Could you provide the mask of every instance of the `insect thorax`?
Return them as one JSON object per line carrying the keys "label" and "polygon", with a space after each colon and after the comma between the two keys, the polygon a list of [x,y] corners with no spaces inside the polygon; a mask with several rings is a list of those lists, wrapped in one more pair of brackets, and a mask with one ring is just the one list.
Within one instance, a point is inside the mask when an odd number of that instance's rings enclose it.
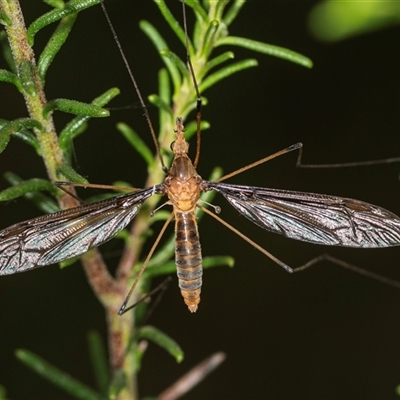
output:
{"label": "insect thorax", "polygon": [[175,157],[168,175],[165,180],[165,192],[168,196],[171,203],[175,207],[180,211],[186,212],[193,211],[200,196],[202,179],[197,173],[189,157],[186,154]]}

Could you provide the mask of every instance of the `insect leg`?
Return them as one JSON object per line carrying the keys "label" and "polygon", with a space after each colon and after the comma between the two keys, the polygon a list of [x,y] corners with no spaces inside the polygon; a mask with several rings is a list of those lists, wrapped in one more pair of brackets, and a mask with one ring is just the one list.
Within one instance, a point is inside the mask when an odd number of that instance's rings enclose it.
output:
{"label": "insect leg", "polygon": [[300,272],[322,261],[328,261],[347,269],[380,282],[400,289],[400,282],[395,280],[390,279],[375,273],[371,272],[339,259],[331,256],[328,254],[323,254],[314,258],[303,265],[295,268],[292,268],[274,256],[262,247],[222,219],[204,207],[198,206],[201,210],[214,218],[233,232],[239,236],[276,263],[290,273]]}
{"label": "insect leg", "polygon": [[302,164],[302,159],[303,151],[302,147],[299,147],[299,152],[298,157],[296,163],[296,168],[339,168],[350,167],[369,166],[376,165],[393,163],[400,162],[400,157],[389,158],[385,159],[375,160],[360,162],[337,163],[329,164]]}
{"label": "insect leg", "polygon": [[160,292],[159,293],[155,301],[152,305],[151,309],[147,311],[146,315],[146,319],[148,319],[150,314],[151,314],[154,309],[159,302],[162,296],[169,285],[172,279],[169,275],[167,278],[156,287],[146,294],[141,297],[138,301],[128,307],[124,309],[124,313],[134,308],[138,305],[144,301],[151,298],[155,293]]}
{"label": "insect leg", "polygon": [[257,166],[275,158],[288,153],[302,148],[303,144],[299,142],[286,148],[261,159],[255,162],[234,171],[215,180],[214,182],[221,182],[225,180]]}
{"label": "insect leg", "polygon": [[290,273],[294,272],[293,269],[270,253],[241,232],[225,221],[207,209],[199,205],[196,206],[201,209],[201,210],[214,218],[218,221],[254,247],[272,260],[280,266]]}
{"label": "insect leg", "polygon": [[130,307],[127,309],[126,307],[129,300],[142,275],[152,256],[166,229],[168,225],[171,221],[174,215],[172,212],[166,221],[163,226],[158,235],[140,269],[123,303],[120,308],[118,313],[121,317]]}
{"label": "insect leg", "polygon": [[400,282],[395,280],[390,279],[375,273],[371,272],[359,267],[325,253],[312,259],[305,264],[296,268],[292,268],[292,272],[299,272],[304,270],[322,261],[328,261],[334,264],[350,270],[359,274],[383,283],[400,289]]}

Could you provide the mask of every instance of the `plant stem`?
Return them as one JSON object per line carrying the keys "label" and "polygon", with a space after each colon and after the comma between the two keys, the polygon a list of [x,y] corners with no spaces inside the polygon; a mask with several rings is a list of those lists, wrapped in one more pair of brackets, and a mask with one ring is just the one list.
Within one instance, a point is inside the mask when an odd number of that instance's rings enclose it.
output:
{"label": "plant stem", "polygon": [[[54,123],[51,115],[44,117],[43,110],[47,102],[43,86],[37,71],[35,56],[32,47],[28,44],[27,33],[21,9],[18,0],[0,0],[0,8],[7,17],[11,23],[6,27],[8,38],[20,80],[24,90],[24,97],[30,117],[39,122],[43,126],[43,130],[35,129],[34,131],[39,141],[44,164],[45,164],[50,181],[65,180],[58,172],[59,167],[64,163],[64,157],[59,145]],[[128,353],[127,348],[134,326],[134,313],[127,313],[122,319],[117,313],[125,294],[125,285],[118,282],[110,275],[102,258],[96,248],[83,255],[81,259],[88,279],[97,297],[106,309],[108,328],[109,355],[111,369],[115,376],[122,374],[126,383],[117,398],[131,400],[137,398],[137,392],[133,351]],[[59,200],[59,204],[62,209],[79,206],[78,201],[62,191]]]}
{"label": "plant stem", "polygon": [[[46,118],[43,117],[43,111],[44,107],[47,102],[42,83],[37,72],[35,57],[32,47],[28,43],[26,30],[23,16],[18,0],[0,0],[0,7],[9,18],[11,23],[5,27],[6,29],[16,68],[24,90],[24,97],[30,117],[40,122],[45,130],[34,129],[36,135],[38,139],[49,178],[53,181],[58,180],[57,169],[64,161],[62,152],[58,146],[58,140],[54,124],[51,115]],[[70,206],[76,206],[77,201],[64,193],[60,199],[61,204],[65,207]],[[24,70],[29,70],[30,74],[24,74]]]}

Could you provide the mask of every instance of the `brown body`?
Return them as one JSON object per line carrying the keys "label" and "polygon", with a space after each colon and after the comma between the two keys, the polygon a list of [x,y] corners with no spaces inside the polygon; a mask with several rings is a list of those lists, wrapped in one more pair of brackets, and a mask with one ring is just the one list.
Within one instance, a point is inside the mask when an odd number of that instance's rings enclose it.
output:
{"label": "brown body", "polygon": [[168,175],[164,183],[164,193],[168,195],[169,201],[173,208],[175,219],[175,232],[176,238],[175,259],[180,290],[186,304],[191,312],[196,312],[200,300],[200,296],[202,281],[202,260],[201,249],[195,213],[196,209],[196,204],[199,199],[202,188],[202,179],[197,173],[188,155],[188,145],[184,137],[184,129],[182,119],[178,117],[176,125],[176,141],[171,145],[175,156]]}

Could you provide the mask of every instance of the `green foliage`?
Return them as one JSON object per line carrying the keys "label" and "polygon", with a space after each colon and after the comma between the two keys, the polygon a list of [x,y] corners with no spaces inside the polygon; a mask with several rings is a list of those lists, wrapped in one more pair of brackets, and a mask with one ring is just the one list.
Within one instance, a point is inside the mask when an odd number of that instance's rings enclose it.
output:
{"label": "green foliage", "polygon": [[17,75],[14,73],[10,71],[2,69],[0,69],[0,81],[10,83],[16,86],[20,93],[23,93],[23,89],[21,85],[20,81]]}
{"label": "green foliage", "polygon": [[314,36],[320,40],[330,42],[334,42],[399,24],[400,22],[400,2],[396,1],[358,1],[338,2],[334,0],[324,0],[314,6],[309,15],[308,25],[311,32]]}
{"label": "green foliage", "polygon": [[5,179],[13,186],[6,189],[0,193],[1,198],[5,201],[22,196],[24,197],[36,205],[39,210],[45,213],[51,213],[59,211],[59,207],[54,199],[42,194],[39,190],[52,192],[55,197],[58,193],[54,185],[50,181],[37,178],[33,178],[25,181],[14,173],[10,172],[6,172],[4,175]]}
{"label": "green foliage", "polygon": [[[75,113],[75,114],[79,115],[73,119],[60,131],[59,138],[59,144],[62,151],[69,163],[71,162],[72,150],[72,144],[74,139],[84,132],[87,128],[87,122],[90,120],[91,116],[87,115],[82,115]],[[111,88],[99,96],[94,99],[91,103],[91,105],[101,108],[110,102],[113,98],[117,96],[120,92],[118,88]]]}
{"label": "green foliage", "polygon": [[29,129],[35,128],[42,131],[43,127],[40,122],[30,118],[20,118],[13,121],[9,122],[4,121],[1,125],[0,130],[0,153],[3,152],[9,142],[11,135],[15,136],[18,132],[18,137],[23,140],[28,144],[32,145],[38,153],[39,151],[39,145],[36,139],[29,131]]}
{"label": "green foliage", "polygon": [[157,344],[164,349],[174,357],[178,363],[182,362],[184,357],[184,353],[178,344],[171,338],[163,332],[152,326],[148,325],[141,327],[138,331],[138,335],[139,339],[145,339],[150,340]]}
{"label": "green foliage", "polygon": [[117,128],[120,132],[125,138],[132,147],[136,150],[139,155],[143,158],[147,165],[152,165],[154,157],[152,152],[149,148],[136,132],[130,127],[124,123],[118,123]]}
{"label": "green foliage", "polygon": [[44,83],[45,80],[45,76],[48,69],[55,57],[58,52],[67,39],[70,32],[78,15],[77,13],[73,13],[61,19],[60,23],[49,40],[46,46],[42,52],[39,58],[38,63],[38,73]]}
{"label": "green foliage", "polygon": [[[37,154],[40,155],[40,146],[38,140],[32,132],[28,130],[36,126],[36,127],[41,128],[40,122],[29,119],[22,119],[17,120],[17,124],[12,125],[12,122],[10,126],[10,122],[0,118],[0,132],[2,132],[2,128],[7,125],[15,128],[20,124],[20,130],[16,129],[12,129],[6,128],[9,132],[0,133],[2,137],[1,141],[5,141],[7,146],[9,139],[10,141],[11,133],[13,138],[17,138],[23,141],[27,144],[34,148]],[[28,122],[27,129],[23,129],[21,124],[24,120]],[[3,146],[4,151],[5,146]]]}
{"label": "green foliage", "polygon": [[18,349],[15,354],[17,358],[27,366],[43,377],[73,396],[78,399],[85,400],[101,400],[105,398],[98,394],[89,387],[75,379],[69,375],[28,350]]}
{"label": "green foliage", "polygon": [[65,99],[54,99],[56,100],[49,101],[44,108],[44,114],[43,114],[45,118],[51,113],[55,110],[80,116],[89,117],[108,117],[109,115],[108,110],[103,109],[97,105],[84,103],[78,101]]}
{"label": "green foliage", "polygon": [[1,384],[0,387],[0,400],[7,400],[6,390]]}
{"label": "green foliage", "polygon": [[[26,46],[21,49],[12,33],[15,27],[13,6],[15,0],[0,0],[0,18],[7,27],[10,46],[4,39],[4,35],[0,36],[4,56],[11,70],[0,70],[0,81],[13,84],[24,97],[30,112],[30,118],[20,118],[13,121],[0,120],[0,151],[5,150],[9,141],[15,137],[32,147],[45,163],[49,176],[49,180],[35,178],[23,179],[11,173],[7,173],[6,177],[12,186],[0,193],[0,202],[23,196],[34,202],[43,212],[54,212],[57,208],[55,201],[40,192],[47,191],[57,200],[66,194],[59,192],[52,183],[56,180],[65,180],[87,184],[86,179],[79,175],[71,165],[73,140],[86,131],[90,119],[110,115],[103,107],[120,92],[115,87],[95,99],[89,104],[69,99],[55,99],[43,104],[39,100],[44,97],[44,86],[46,74],[69,35],[79,12],[99,3],[101,0],[45,0],[53,9],[36,19],[27,29]],[[89,333],[89,350],[98,387],[98,393],[27,350],[18,350],[16,354],[19,359],[36,372],[75,397],[82,399],[124,398],[135,399],[136,395],[132,382],[136,380],[134,376],[140,368],[143,352],[140,348],[139,341],[145,339],[156,343],[181,362],[184,356],[183,351],[175,341],[166,334],[151,326],[133,325],[133,318],[128,315],[114,318],[115,310],[121,302],[121,285],[128,286],[132,282],[111,278],[107,271],[103,271],[109,285],[96,286],[97,281],[90,281],[99,299],[107,309],[110,339],[114,336],[129,338],[123,344],[125,352],[122,367],[112,366],[110,376],[103,345],[97,333]],[[229,50],[212,58],[212,52],[215,47],[226,45],[240,46],[256,52],[282,58],[309,68],[313,65],[308,58],[290,50],[247,39],[229,36],[228,28],[236,18],[245,1],[235,0],[227,10],[227,1],[200,1],[185,0],[196,16],[194,36],[188,40],[188,49],[201,94],[216,83],[234,74],[257,65],[255,58],[231,62],[235,54]],[[168,146],[173,140],[175,120],[178,116],[184,119],[196,106],[196,93],[193,89],[193,81],[185,62],[170,50],[162,35],[150,22],[142,21],[140,27],[154,45],[166,67],[159,72],[159,93],[149,96],[149,101],[159,109],[159,130],[158,139],[168,166],[172,156]],[[146,203],[134,221],[134,237],[125,230],[117,236],[124,239],[131,252],[137,256],[132,270],[136,271],[142,264],[139,258],[145,239],[153,234],[149,228],[156,220],[166,220],[170,214],[159,210],[152,219],[148,213],[155,208],[159,200],[158,196],[153,196]],[[136,299],[149,290],[153,276],[175,273],[173,235],[153,255],[138,287]],[[164,174],[152,149],[148,147],[134,130],[123,122],[116,127],[146,163],[149,173],[148,186],[162,181]],[[37,66],[32,59],[35,35],[42,29],[54,23],[58,23],[38,59]],[[163,0],[154,0],[172,30],[184,46],[186,42],[184,29],[172,14]],[[56,110],[75,115],[57,137],[52,120],[52,113]],[[233,266],[233,258],[229,256],[204,257],[203,268],[219,266]],[[147,306],[144,302],[134,310],[137,321],[143,321]],[[188,140],[196,131],[197,125],[193,122],[186,125],[186,136]],[[83,256],[83,263],[90,263],[95,252],[91,251]],[[215,180],[222,175],[221,169],[215,169],[209,180]],[[101,292],[104,286],[111,287],[118,286],[119,292]],[[210,191],[202,196],[203,202],[210,202],[213,195]],[[200,129],[205,130],[211,125],[203,120]],[[10,45],[16,60],[11,59]]]}
{"label": "green foliage", "polygon": [[105,396],[108,392],[109,385],[110,381],[110,376],[108,363],[106,351],[105,347],[100,335],[97,331],[89,331],[87,341],[88,339],[89,352],[92,366],[98,387],[101,393]]}
{"label": "green foliage", "polygon": [[[47,2],[51,6],[56,7],[55,9],[43,15],[35,20],[28,28],[28,41],[30,45],[34,45],[34,36],[43,28],[55,22],[62,20],[63,25],[65,22],[64,18],[77,13],[94,5],[99,4],[102,0],[71,0],[65,4],[62,2]],[[54,41],[54,36],[60,36],[64,39],[65,33],[62,28],[55,31],[55,32],[51,40]],[[49,45],[54,53],[51,59],[53,59],[56,53],[64,42],[65,40],[60,40],[60,44],[54,47]]]}
{"label": "green foliage", "polygon": [[17,65],[18,73],[19,78],[22,85],[22,91],[34,97],[37,96],[37,88],[35,82],[35,67],[31,60],[24,60],[19,64]]}
{"label": "green foliage", "polygon": [[54,195],[57,193],[55,186],[47,180],[37,178],[33,178],[26,181],[21,181],[21,180],[12,187],[6,189],[0,192],[0,201],[8,201],[25,195],[28,193],[34,193],[40,191],[48,191]]}

